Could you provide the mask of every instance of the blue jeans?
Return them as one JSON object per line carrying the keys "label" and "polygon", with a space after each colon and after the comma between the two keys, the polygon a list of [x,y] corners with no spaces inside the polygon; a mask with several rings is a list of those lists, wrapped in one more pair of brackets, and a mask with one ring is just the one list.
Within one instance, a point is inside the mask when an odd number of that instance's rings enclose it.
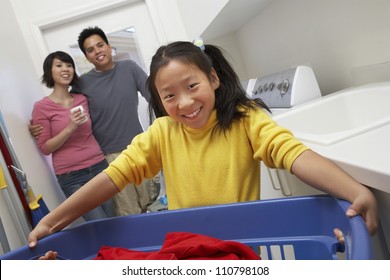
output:
{"label": "blue jeans", "polygon": [[[57,175],[57,179],[60,186],[63,192],[67,198],[69,197],[79,189],[86,183],[109,166],[106,160],[100,162],[87,168],[59,175]],[[105,218],[113,216],[113,207],[111,199],[92,210],[84,214],[83,217],[86,221],[97,219]]]}

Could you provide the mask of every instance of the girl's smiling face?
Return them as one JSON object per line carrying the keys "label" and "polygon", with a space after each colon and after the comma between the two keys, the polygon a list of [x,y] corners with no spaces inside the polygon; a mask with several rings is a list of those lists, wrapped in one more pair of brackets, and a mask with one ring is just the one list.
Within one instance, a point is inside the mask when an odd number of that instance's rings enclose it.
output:
{"label": "girl's smiling face", "polygon": [[156,74],[155,85],[157,89],[164,108],[168,115],[177,121],[191,128],[199,129],[205,126],[214,108],[215,102],[215,91],[219,85],[219,80],[217,74],[213,71],[210,78],[196,66],[191,64],[187,64],[177,60],[172,60],[167,65],[160,68]]}

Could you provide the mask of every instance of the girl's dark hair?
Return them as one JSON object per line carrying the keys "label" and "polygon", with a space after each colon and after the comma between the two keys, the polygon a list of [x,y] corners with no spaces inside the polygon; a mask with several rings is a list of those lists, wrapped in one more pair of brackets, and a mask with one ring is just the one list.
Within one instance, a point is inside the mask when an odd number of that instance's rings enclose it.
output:
{"label": "girl's dark hair", "polygon": [[148,88],[151,94],[151,99],[149,103],[149,111],[151,119],[153,119],[153,112],[156,118],[168,115],[164,108],[155,85],[156,75],[160,68],[166,65],[172,60],[178,60],[184,63],[195,65],[212,80],[212,69],[214,68],[219,78],[220,85],[215,91],[215,106],[217,113],[218,125],[223,130],[229,128],[232,122],[245,116],[245,113],[239,110],[239,107],[248,107],[252,108],[257,107],[263,108],[270,111],[266,104],[260,99],[253,100],[249,98],[243,88],[237,75],[219,47],[212,45],[205,45],[205,50],[203,51],[192,43],[179,41],[160,47],[152,58],[149,77],[147,81]]}
{"label": "girl's dark hair", "polygon": [[[47,86],[49,88],[53,88],[54,86],[54,80],[52,74],[52,68],[54,59],[57,59],[65,63],[70,63],[73,67],[75,69],[75,64],[71,56],[65,52],[59,51],[55,51],[57,52],[50,53],[46,58],[44,61],[43,66],[43,74],[41,80],[41,82]],[[78,83],[79,78],[75,70],[74,74],[73,78],[70,84],[72,86]]]}
{"label": "girl's dark hair", "polygon": [[83,45],[86,39],[93,35],[97,35],[101,37],[108,46],[109,43],[107,37],[103,30],[96,26],[94,27],[89,27],[82,30],[78,37],[78,43],[79,47],[86,56],[86,51]]}

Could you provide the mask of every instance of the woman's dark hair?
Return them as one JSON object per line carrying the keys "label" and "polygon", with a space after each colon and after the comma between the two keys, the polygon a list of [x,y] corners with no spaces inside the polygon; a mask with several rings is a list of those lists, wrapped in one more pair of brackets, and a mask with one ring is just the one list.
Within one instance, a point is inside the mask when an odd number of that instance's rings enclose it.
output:
{"label": "woman's dark hair", "polygon": [[109,43],[107,37],[103,30],[96,26],[94,27],[89,27],[82,30],[78,37],[78,43],[79,47],[84,54],[85,55],[86,55],[86,51],[83,45],[86,39],[93,35],[97,35],[101,37],[108,46]]}
{"label": "woman's dark hair", "polygon": [[267,105],[260,99],[253,100],[249,98],[243,88],[237,75],[219,47],[212,45],[205,45],[204,52],[192,43],[179,41],[160,47],[152,58],[149,77],[147,81],[148,88],[151,94],[151,99],[149,103],[149,111],[151,120],[154,112],[155,117],[168,116],[164,108],[155,85],[156,75],[160,68],[166,65],[172,60],[178,60],[184,63],[195,65],[212,80],[212,70],[214,68],[219,78],[220,85],[215,91],[215,106],[217,113],[218,125],[223,130],[228,129],[233,121],[242,118],[246,114],[238,107],[248,107],[252,108],[257,107],[263,108],[269,111]]}
{"label": "woman's dark hair", "polygon": [[[73,67],[75,69],[75,64],[71,56],[68,54],[59,50],[48,55],[44,61],[43,66],[43,73],[41,81],[44,84],[49,88],[53,88],[54,86],[54,80],[52,74],[52,68],[54,59],[57,59],[65,63],[70,63]],[[74,74],[73,78],[70,84],[72,86],[78,83],[78,78],[79,78],[75,70]]]}

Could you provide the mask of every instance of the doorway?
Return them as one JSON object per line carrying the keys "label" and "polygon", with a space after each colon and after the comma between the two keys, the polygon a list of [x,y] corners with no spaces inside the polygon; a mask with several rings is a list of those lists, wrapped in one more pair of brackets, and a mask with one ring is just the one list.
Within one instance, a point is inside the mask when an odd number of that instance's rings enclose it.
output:
{"label": "doorway", "polygon": [[[110,9],[99,10],[95,13],[89,13],[82,17],[78,17],[58,24],[52,24],[48,27],[42,30],[42,36],[46,46],[48,53],[55,51],[60,50],[70,53],[74,59],[76,64],[78,75],[83,74],[92,69],[93,65],[88,62],[84,55],[78,47],[77,40],[78,34],[85,28],[91,26],[98,26],[106,33],[109,41],[113,48],[114,53],[113,60],[132,59],[147,73],[149,73],[149,65],[152,57],[159,46],[158,38],[155,31],[148,9],[144,1],[136,1],[120,7],[115,6]],[[146,101],[139,93],[139,103],[138,110],[140,122],[144,130],[149,126],[148,106]]]}
{"label": "doorway", "polygon": [[[47,54],[51,52],[60,50],[73,54],[74,50],[73,46],[77,46],[77,38],[79,33],[85,28],[91,26],[98,26],[106,33],[112,46],[115,47],[116,54],[115,59],[125,59],[125,56],[134,60],[148,73],[148,67],[152,57],[159,45],[158,39],[147,7],[144,1],[133,1],[124,6],[108,8],[94,12],[89,12],[74,18],[70,14],[68,20],[62,20],[57,23],[52,23],[41,30],[43,40],[46,47]],[[76,62],[81,67],[80,74],[91,66],[86,66],[84,61]],[[84,54],[76,56],[83,58]]]}

